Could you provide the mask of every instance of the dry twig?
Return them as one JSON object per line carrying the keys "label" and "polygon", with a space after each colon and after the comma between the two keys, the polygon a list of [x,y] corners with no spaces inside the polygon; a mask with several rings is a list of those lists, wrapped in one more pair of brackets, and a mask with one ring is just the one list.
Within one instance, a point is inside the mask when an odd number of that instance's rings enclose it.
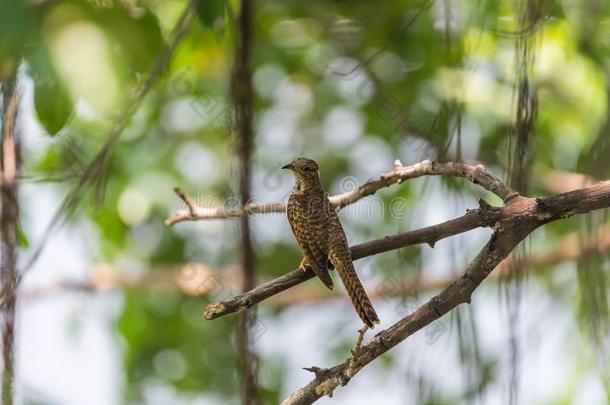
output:
{"label": "dry twig", "polygon": [[[515,191],[507,187],[497,178],[488,173],[483,165],[471,165],[453,162],[445,163],[438,163],[427,160],[405,167],[400,161],[396,160],[393,170],[383,174],[377,179],[369,181],[352,191],[329,197],[332,204],[339,209],[354,203],[361,199],[374,194],[379,190],[402,182],[406,180],[426,176],[435,176],[439,175],[465,178],[498,196],[505,202],[513,196],[518,195]],[[173,225],[179,222],[193,220],[219,219],[238,218],[244,215],[285,212],[286,204],[282,202],[265,203],[249,202],[243,207],[236,208],[230,207],[196,208],[197,215],[193,216],[190,209],[182,209],[174,211],[165,221],[165,225]]]}

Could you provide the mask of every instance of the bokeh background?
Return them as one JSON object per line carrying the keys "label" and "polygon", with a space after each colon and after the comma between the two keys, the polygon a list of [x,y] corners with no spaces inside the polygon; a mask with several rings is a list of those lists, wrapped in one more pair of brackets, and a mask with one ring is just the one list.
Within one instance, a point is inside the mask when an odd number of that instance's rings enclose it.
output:
{"label": "bokeh background", "polygon": [[[187,19],[180,19],[192,3],[177,0],[21,1],[1,0],[0,5],[0,81],[9,82],[14,72],[21,98],[16,129],[22,141],[19,198],[21,211],[19,271],[24,276],[18,291],[15,388],[19,404],[239,404],[239,376],[235,340],[236,316],[209,321],[201,319],[205,305],[239,292],[239,220],[213,220],[164,225],[171,212],[184,206],[171,189],[179,185],[206,208],[234,204],[239,194],[235,140],[230,128],[231,104],[228,90],[240,2],[233,0],[197,1]],[[395,158],[409,165],[425,159],[479,163],[526,195],[545,195],[574,189],[610,176],[610,117],[608,110],[610,67],[610,3],[604,0],[454,1],[270,1],[254,3],[253,80],[255,95],[255,146],[252,188],[254,199],[266,202],[287,200],[293,178],[278,168],[300,155],[319,161],[324,186],[332,194],[350,190],[392,168]],[[491,277],[475,292],[471,306],[463,306],[413,336],[363,370],[347,386],[319,403],[352,404],[607,404],[610,397],[610,345],[608,301],[610,229],[606,212],[556,222],[538,230],[514,253],[523,261],[505,278]],[[301,367],[333,365],[347,358],[360,324],[341,288],[332,294],[314,279],[259,304],[253,336],[263,403],[277,403],[313,377]],[[438,286],[462,271],[491,233],[481,228],[437,243],[435,247],[414,246],[357,261],[356,266],[386,328],[437,292]],[[500,200],[465,181],[424,177],[388,188],[340,212],[351,245],[432,224],[461,215],[481,198],[499,206]],[[252,216],[258,283],[293,270],[302,258],[283,214]]]}

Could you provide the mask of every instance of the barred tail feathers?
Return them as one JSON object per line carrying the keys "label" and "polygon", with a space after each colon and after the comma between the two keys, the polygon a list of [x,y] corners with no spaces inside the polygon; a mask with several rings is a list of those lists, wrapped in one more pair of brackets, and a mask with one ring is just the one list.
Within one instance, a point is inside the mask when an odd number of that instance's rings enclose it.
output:
{"label": "barred tail feathers", "polygon": [[351,260],[335,262],[333,259],[333,264],[337,270],[340,277],[347,291],[353,305],[362,322],[371,328],[380,322],[375,310],[355,271],[353,264]]}

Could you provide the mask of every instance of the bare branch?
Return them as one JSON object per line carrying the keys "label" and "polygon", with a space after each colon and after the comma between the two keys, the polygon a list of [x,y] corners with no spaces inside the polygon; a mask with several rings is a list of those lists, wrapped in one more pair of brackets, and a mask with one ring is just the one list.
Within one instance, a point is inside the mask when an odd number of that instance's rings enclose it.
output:
{"label": "bare branch", "polygon": [[[244,208],[240,207],[200,207],[195,204],[194,208],[184,209],[174,211],[165,221],[165,225],[173,225],[180,222],[192,220],[217,219],[237,219],[243,216],[245,211],[248,215],[254,214],[277,213],[285,212],[286,208],[286,204],[281,202],[267,203],[255,203],[249,202]],[[186,197],[193,201],[191,197],[185,194]],[[180,188],[176,187],[173,190],[178,189],[182,191]],[[183,201],[186,200],[180,196]],[[195,215],[191,214],[195,211]]]}
{"label": "bare branch", "polygon": [[194,200],[178,187],[174,187],[174,192],[185,202],[189,209],[189,213],[192,217],[197,215],[197,206]]}
{"label": "bare branch", "polygon": [[492,237],[468,266],[465,272],[440,293],[419,308],[413,313],[401,319],[389,328],[377,334],[373,340],[363,347],[355,366],[351,358],[319,375],[308,384],[295,392],[281,404],[285,405],[310,404],[325,395],[331,396],[337,387],[345,385],[363,367],[417,331],[421,329],[462,303],[470,303],[472,293],[500,262],[505,259],[520,242],[535,229],[549,222],[568,217],[572,215],[610,207],[610,181],[604,181],[591,187],[549,197],[533,199],[519,196],[510,200],[502,210],[502,217],[495,225]]}
{"label": "bare branch", "polygon": [[393,183],[399,183],[405,180],[428,175],[438,175],[454,177],[463,177],[491,192],[499,197],[505,202],[519,193],[506,186],[498,178],[487,173],[485,166],[481,164],[475,166],[463,163],[450,162],[446,163],[439,163],[427,160],[421,162],[410,166],[404,166],[397,160],[393,171],[384,174],[380,177]]}
{"label": "bare branch", "polygon": [[[497,178],[487,173],[485,166],[451,162],[447,163],[438,163],[427,160],[404,167],[400,161],[396,160],[393,170],[383,174],[377,179],[366,182],[355,190],[329,197],[332,204],[339,209],[354,203],[363,198],[374,194],[379,190],[401,182],[405,180],[425,176],[438,176],[463,177],[500,197],[505,202],[518,193],[507,187]],[[191,215],[191,210],[178,210],[173,212],[164,223],[167,225],[172,225],[179,222],[190,220],[220,219],[239,218],[245,214],[274,213],[285,212],[286,204],[282,202],[266,203],[248,202],[244,208],[233,208],[223,207],[205,208],[199,207],[195,210],[197,215]]]}
{"label": "bare branch", "polygon": [[[331,368],[323,375],[318,376],[308,384],[295,392],[282,402],[282,405],[299,405],[310,404],[326,395],[331,397],[337,387],[346,385],[353,376],[369,363],[417,331],[423,328],[461,303],[469,303],[471,295],[479,284],[503,258],[507,256],[517,243],[529,233],[529,229],[523,227],[518,234],[516,229],[504,229],[497,227],[495,233],[487,244],[469,265],[465,273],[453,282],[449,287],[420,307],[413,313],[403,318],[389,328],[376,335],[373,340],[363,347],[357,361],[353,362],[351,358],[338,365]],[[505,237],[503,243],[494,247],[498,232],[505,234],[512,234],[511,240]]]}
{"label": "bare branch", "polygon": [[[563,237],[550,251],[539,254],[530,255],[522,258],[510,256],[501,262],[489,277],[490,280],[497,280],[507,278],[514,272],[518,270],[527,270],[532,272],[541,273],[554,268],[559,264],[584,258],[592,255],[610,251],[610,226],[602,225],[583,240],[577,232],[570,233]],[[368,294],[373,299],[396,297],[404,297],[424,292],[430,292],[446,288],[454,281],[454,277],[432,278],[417,278],[413,277],[408,279],[397,278],[381,284]],[[319,288],[307,288],[303,287],[289,295],[276,295],[269,302],[274,308],[284,307],[301,303],[311,303],[319,301],[343,297],[341,291]],[[457,270],[444,272],[448,274],[456,274]],[[430,274],[424,269],[423,273]]]}
{"label": "bare branch", "polygon": [[137,290],[148,289],[160,286],[176,289],[183,294],[191,296],[202,296],[218,294],[219,291],[238,291],[241,283],[241,266],[231,266],[220,269],[215,269],[203,263],[188,262],[171,266],[162,266],[154,267],[136,276],[122,268],[105,263],[99,263],[95,265],[88,271],[90,275],[88,279],[67,279],[19,290],[19,298],[23,300],[43,299],[67,292],[101,292],[112,289]]}
{"label": "bare branch", "polygon": [[[435,225],[382,238],[350,247],[353,260],[381,253],[416,244],[426,243],[432,246],[439,240],[480,227],[490,227],[500,218],[500,210],[492,207],[482,201],[479,209],[469,211],[464,216]],[[227,314],[236,312],[242,309],[250,307],[270,297],[309,279],[314,277],[313,272],[296,269],[276,279],[261,285],[247,292],[221,302],[211,304],[207,306],[204,316],[205,320],[211,320]]]}
{"label": "bare branch", "polygon": [[[240,269],[236,265],[221,269],[214,269],[202,263],[185,263],[177,266],[154,268],[135,278],[126,276],[125,270],[104,264],[93,266],[91,279],[82,281],[74,280],[63,280],[18,291],[19,301],[48,298],[58,294],[77,292],[95,293],[111,289],[143,289],[161,285],[176,289],[184,295],[205,296],[214,294],[214,289],[222,285],[222,291],[237,291],[241,282],[239,277]],[[571,232],[560,239],[550,251],[517,259],[510,256],[500,263],[488,279],[497,280],[508,276],[517,269],[534,271],[538,273],[554,269],[556,265],[610,250],[610,225],[601,225],[583,241],[578,232]],[[373,299],[387,297],[404,297],[416,293],[429,292],[446,288],[455,280],[453,278],[397,279],[392,283],[383,283],[368,294]],[[306,284],[289,295],[278,294],[269,299],[268,304],[274,308],[283,308],[293,305],[309,303],[343,297],[341,291],[319,288],[314,284]]]}

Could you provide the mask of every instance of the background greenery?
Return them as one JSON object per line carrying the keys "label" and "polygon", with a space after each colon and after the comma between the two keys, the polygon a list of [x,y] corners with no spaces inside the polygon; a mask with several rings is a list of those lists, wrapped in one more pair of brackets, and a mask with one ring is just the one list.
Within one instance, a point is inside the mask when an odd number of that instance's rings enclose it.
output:
{"label": "background greenery", "polygon": [[[0,80],[7,80],[17,68],[19,82],[28,90],[21,116],[24,139],[22,181],[24,189],[23,263],[48,241],[42,231],[48,224],[31,221],[37,187],[50,187],[59,220],[87,242],[90,266],[84,279],[96,288],[107,284],[120,291],[120,313],[107,324],[116,331],[124,376],[118,390],[124,403],[145,403],[147,386],[167,386],[187,403],[201,397],[220,403],[238,400],[237,362],[233,339],[237,318],[229,316],[209,323],[200,319],[204,305],[237,290],[238,223],[218,220],[164,227],[163,222],[180,203],[171,190],[177,184],[196,197],[201,206],[214,206],[238,195],[233,138],[229,129],[228,85],[239,2],[231,0],[201,1],[162,74],[143,98],[138,95],[171,37],[186,1],[101,1],[65,0],[32,2],[1,0],[0,5]],[[335,194],[389,170],[397,157],[406,165],[425,159],[480,162],[530,196],[563,191],[570,172],[603,179],[610,176],[608,89],[610,69],[610,3],[603,1],[436,1],[425,2],[269,1],[255,3],[254,81],[256,97],[256,140],[254,197],[266,201],[286,199],[292,180],[278,169],[296,156],[307,155],[320,162],[325,188]],[[434,342],[441,334],[466,375],[458,384],[444,383],[442,377],[399,366],[396,352],[387,354],[371,373],[381,376],[403,374],[408,396],[418,403],[492,403],[494,397],[507,404],[519,392],[519,358],[529,353],[528,331],[519,322],[525,311],[522,297],[532,293],[562,312],[562,321],[579,326],[561,351],[574,351],[578,365],[569,374],[570,388],[560,387],[542,403],[572,403],[589,370],[605,385],[605,399],[610,398],[608,343],[608,258],[605,251],[544,271],[524,269],[517,281],[485,284],[475,306],[498,304],[505,329],[495,352],[482,352],[478,341],[490,328],[469,308],[460,308],[439,327],[425,332],[430,339],[403,342],[416,348]],[[321,367],[346,357],[358,323],[342,299],[328,297],[314,280],[285,293],[285,299],[259,305],[260,378],[266,403],[277,403],[298,385],[287,375],[311,364],[288,361],[290,347],[273,355],[274,339],[298,340],[293,329],[309,327],[289,318],[327,315],[328,323],[316,324],[334,338],[312,342],[308,349],[294,345],[293,351],[319,352]],[[379,193],[380,199],[364,201],[341,214],[352,244],[448,219],[473,207],[480,196],[497,205],[500,201],[463,182],[433,179],[409,182]],[[481,244],[479,233],[437,247],[410,247],[365,261],[359,266],[369,290],[396,280],[449,276],[463,267]],[[282,215],[254,218],[258,280],[268,280],[295,267],[300,255]],[[608,221],[605,214],[553,223],[532,237],[519,254],[534,255],[551,250],[556,242],[575,231],[583,239]],[[430,292],[419,295],[379,299],[386,327]],[[120,131],[120,138],[91,170],[86,170],[109,138]],[[517,119],[519,99],[536,109],[530,120]],[[140,101],[123,132],[115,129],[136,98]],[[57,205],[84,177],[89,182],[61,206]],[[407,207],[391,211],[390,204],[397,196],[407,200]],[[219,282],[192,276],[217,273]],[[33,270],[25,285],[40,285]],[[290,297],[303,302],[289,306]],[[506,351],[515,355],[503,363]]]}

